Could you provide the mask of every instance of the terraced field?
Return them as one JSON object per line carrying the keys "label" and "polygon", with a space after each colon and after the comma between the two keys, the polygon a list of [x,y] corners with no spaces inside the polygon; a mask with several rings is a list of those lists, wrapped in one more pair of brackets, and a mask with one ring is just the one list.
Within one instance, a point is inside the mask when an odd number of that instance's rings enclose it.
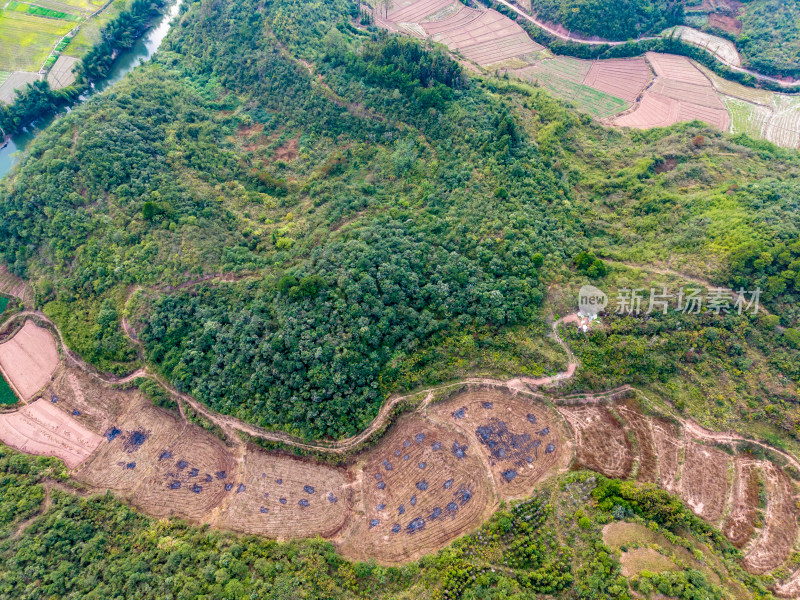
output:
{"label": "terraced field", "polygon": [[744,133],[754,138],[766,138],[767,125],[772,116],[772,111],[770,107],[752,103],[730,96],[721,95],[721,98],[727,109],[731,119],[729,132],[736,134]]}
{"label": "terraced field", "polygon": [[[415,412],[400,418],[377,444],[354,455],[350,467],[336,467],[268,452],[222,432],[225,441],[188,422],[180,412],[155,407],[137,391],[116,389],[70,365],[39,360],[45,353],[32,350],[55,346],[50,333],[29,323],[0,348],[11,348],[5,365],[16,385],[39,389],[35,401],[0,418],[0,439],[24,451],[62,457],[72,469],[72,476],[96,491],[110,490],[147,513],[161,517],[176,516],[217,527],[283,539],[318,535],[332,540],[343,555],[362,560],[372,559],[384,564],[400,564],[437,550],[488,518],[503,501],[529,496],[544,479],[573,467],[661,486],[682,498],[695,513],[715,525],[743,552],[742,564],[750,573],[774,575],[774,591],[785,598],[796,594],[800,576],[790,560],[798,537],[798,484],[782,467],[736,446],[743,438],[707,431],[690,421],[644,412],[632,390],[603,396],[554,399],[511,382],[468,383],[435,404],[431,394]],[[640,563],[647,556],[626,556],[626,569]],[[800,466],[793,457],[783,454],[782,460]]]}
{"label": "terraced field", "polygon": [[583,82],[591,72],[592,62],[564,57],[556,57],[541,60],[530,66],[514,71],[516,75],[531,82],[536,83],[547,89],[557,96],[569,102],[578,109],[599,119],[603,119],[612,116],[629,108],[631,104],[623,99],[585,84]]}
{"label": "terraced field", "polygon": [[542,46],[534,42],[517,23],[496,11],[471,8],[453,0],[419,0],[412,3],[402,3],[384,18],[376,11],[376,23],[387,28],[423,38],[427,37],[445,45],[468,61],[483,66],[501,63],[510,59],[527,56],[542,50]]}
{"label": "terraced field", "polygon": [[724,38],[706,33],[690,27],[681,26],[677,26],[664,31],[661,35],[665,37],[673,36],[687,43],[697,46],[706,50],[711,54],[720,58],[724,62],[730,65],[741,66],[741,59],[735,45],[731,41]]}
{"label": "terraced field", "polygon": [[619,117],[614,121],[615,125],[644,129],[667,126],[679,122],[700,120],[715,126],[722,131],[728,130],[730,119],[727,109],[715,92],[710,81],[689,59],[679,56],[660,54],[649,52],[646,56],[656,75],[655,83],[643,94],[641,101],[632,112]]}

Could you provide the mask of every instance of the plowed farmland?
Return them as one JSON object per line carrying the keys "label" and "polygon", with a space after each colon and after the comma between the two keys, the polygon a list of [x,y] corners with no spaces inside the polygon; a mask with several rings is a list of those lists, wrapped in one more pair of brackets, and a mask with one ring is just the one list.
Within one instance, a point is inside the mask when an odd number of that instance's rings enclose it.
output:
{"label": "plowed farmland", "polygon": [[451,0],[420,0],[410,4],[405,4],[390,12],[387,18],[381,20],[379,12],[377,22],[387,28],[401,30],[420,37],[428,37],[447,46],[452,50],[458,52],[466,59],[483,66],[499,63],[512,58],[524,56],[540,51],[544,48],[532,40],[519,25],[507,17],[496,11],[470,8]]}
{"label": "plowed farmland", "polygon": [[630,474],[633,463],[633,455],[630,442],[622,425],[606,406],[595,406],[569,407],[558,408],[573,428],[576,441],[576,460],[583,467],[600,472],[609,477],[625,478]]}
{"label": "plowed farmland", "polygon": [[758,505],[758,472],[756,464],[751,460],[743,458],[736,458],[736,477],[733,489],[733,500],[731,509],[723,525],[723,532],[734,545],[741,547],[747,543],[754,531],[754,523],[757,517]]}
{"label": "plowed farmland", "polygon": [[16,412],[0,415],[0,438],[5,444],[27,453],[61,458],[69,468],[75,468],[90,456],[100,443],[101,437],[84,427],[67,414],[42,398]]}
{"label": "plowed farmland", "polygon": [[530,495],[535,486],[552,468],[564,468],[568,464],[571,452],[568,446],[568,437],[559,417],[541,405],[533,405],[528,397],[515,396],[503,390],[491,389],[478,389],[456,397],[433,411],[432,418],[458,428],[468,433],[472,443],[484,456],[499,495],[505,499]]}
{"label": "plowed farmland", "polygon": [[[479,525],[505,500],[530,496],[544,479],[570,468],[586,468],[613,477],[633,477],[681,495],[696,514],[720,526],[728,538],[745,551],[744,566],[753,573],[771,572],[781,567],[792,553],[797,534],[796,485],[777,465],[745,455],[731,456],[712,445],[713,432],[643,414],[633,399],[614,404],[548,405],[541,396],[492,384],[471,384],[448,399],[401,418],[374,447],[353,456],[351,467],[334,467],[267,451],[228,437],[223,440],[189,422],[178,412],[156,407],[137,390],[118,390],[74,367],[57,363],[57,354],[51,357],[44,384],[34,384],[41,397],[18,411],[0,415],[0,440],[26,452],[61,457],[73,471],[73,477],[96,491],[111,490],[145,512],[160,517],[180,517],[226,529],[282,539],[320,535],[332,539],[344,556],[396,565],[435,551]],[[28,322],[10,341],[21,347],[42,339],[56,352],[52,334]],[[767,501],[763,512],[758,507],[758,481],[764,481]],[[777,590],[794,589],[791,577]],[[35,360],[29,370],[42,371]]]}
{"label": "plowed farmland", "polygon": [[689,442],[686,447],[685,454],[685,461],[681,479],[681,495],[694,512],[709,521],[716,522],[721,519],[725,506],[728,487],[728,467],[729,457],[724,452],[712,447],[707,447],[695,442]]}
{"label": "plowed farmland", "polygon": [[629,102],[635,102],[653,77],[651,70],[643,57],[627,59],[614,59],[593,61],[583,83],[598,90],[623,99]]}
{"label": "plowed farmland", "polygon": [[687,58],[678,56],[651,53],[647,53],[647,59],[656,74],[656,79],[652,86],[645,91],[641,101],[632,112],[618,117],[615,121],[616,125],[643,129],[667,126],[678,122],[700,120],[715,126],[724,131],[728,129],[730,122],[727,110],[716,94],[708,78]]}
{"label": "plowed farmland", "polygon": [[23,400],[28,400],[48,382],[58,366],[59,356],[55,341],[51,333],[46,329],[36,326],[32,321],[28,321],[20,331],[10,340],[0,344],[0,368],[9,383]]}
{"label": "plowed farmland", "polygon": [[580,110],[600,119],[606,118],[614,115],[629,108],[630,104],[622,99],[583,83],[592,66],[592,62],[563,57],[556,57],[537,61],[533,65],[515,71],[517,76],[545,87],[559,97],[569,102]]}
{"label": "plowed farmland", "polygon": [[664,35],[672,35],[674,31],[674,36],[687,43],[697,46],[706,50],[711,54],[720,58],[727,64],[737,66],[741,66],[741,59],[734,43],[724,38],[706,33],[689,27],[682,26],[678,26],[664,32]]}

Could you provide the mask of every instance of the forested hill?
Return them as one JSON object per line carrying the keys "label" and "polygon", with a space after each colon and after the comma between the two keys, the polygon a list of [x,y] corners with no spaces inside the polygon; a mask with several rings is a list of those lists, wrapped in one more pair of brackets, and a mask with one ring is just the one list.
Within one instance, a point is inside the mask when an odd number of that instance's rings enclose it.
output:
{"label": "forested hill", "polygon": [[650,34],[656,34],[673,25],[681,23],[683,18],[683,2],[679,0],[531,0],[531,8],[534,14],[543,20],[563,26],[570,32],[589,36],[595,36],[610,40],[627,40]]}
{"label": "forested hill", "polygon": [[[593,271],[575,269],[574,257],[589,248],[625,258],[664,260],[677,257],[722,284],[755,277],[776,282],[767,300],[775,306],[794,306],[799,287],[793,267],[797,258],[797,156],[745,138],[732,139],[696,125],[638,134],[607,131],[554,101],[538,88],[471,75],[443,51],[410,39],[355,28],[358,5],[345,0],[317,3],[288,0],[206,0],[190,4],[154,62],[58,121],[40,137],[0,195],[1,258],[16,273],[36,282],[37,300],[62,329],[70,346],[102,369],[120,373],[132,370],[140,359],[119,325],[123,315],[138,333],[146,360],[176,385],[220,412],[310,437],[341,437],[362,430],[390,392],[472,373],[536,375],[564,368],[564,358],[545,337],[550,325],[542,305],[550,287],[610,275],[601,260]],[[708,379],[708,366],[741,373],[745,363],[705,333],[707,323],[696,322],[699,348],[709,346],[708,363],[684,370],[678,339],[648,351],[649,331],[635,329],[613,336],[604,349],[616,357],[588,368],[582,386],[633,375],[643,382]],[[753,359],[773,385],[765,392],[749,380],[731,393],[743,411],[788,397],[799,376],[797,350],[783,339],[797,327],[797,314],[787,308],[778,323],[714,324],[728,344],[742,348],[744,336],[759,335]],[[795,418],[789,408],[772,414],[776,423]],[[197,281],[222,272],[228,282]],[[623,346],[637,350],[628,356],[616,355]]]}

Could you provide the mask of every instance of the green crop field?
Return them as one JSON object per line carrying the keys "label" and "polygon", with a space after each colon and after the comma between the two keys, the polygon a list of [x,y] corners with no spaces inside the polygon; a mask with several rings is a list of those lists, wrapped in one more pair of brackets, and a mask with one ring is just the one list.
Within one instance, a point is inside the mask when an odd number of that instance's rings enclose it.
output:
{"label": "green crop field", "polygon": [[0,405],[11,405],[17,403],[18,400],[15,394],[1,373],[0,376]]}
{"label": "green crop field", "polygon": [[6,81],[9,77],[11,73],[4,71],[0,71],[0,85]]}
{"label": "green crop field", "polygon": [[40,17],[11,10],[3,10],[0,14],[0,70],[7,71],[38,71],[60,38],[70,31],[76,25],[73,21]]}
{"label": "green crop field", "polygon": [[559,97],[571,103],[578,109],[591,115],[596,118],[606,118],[619,113],[630,107],[629,103],[622,99],[582,84],[591,66],[591,62],[565,57],[556,57],[538,62],[531,68],[525,70],[521,75],[531,81],[538,81],[538,84],[552,92]]}
{"label": "green crop field", "polygon": [[6,5],[6,10],[48,18],[55,19],[59,19],[75,21],[79,19],[79,16],[73,14],[22,2],[12,1]]}
{"label": "green crop field", "polygon": [[770,108],[725,95],[719,95],[728,110],[730,117],[730,131],[733,133],[745,133],[754,138],[764,138],[766,125],[769,120],[772,113]]}

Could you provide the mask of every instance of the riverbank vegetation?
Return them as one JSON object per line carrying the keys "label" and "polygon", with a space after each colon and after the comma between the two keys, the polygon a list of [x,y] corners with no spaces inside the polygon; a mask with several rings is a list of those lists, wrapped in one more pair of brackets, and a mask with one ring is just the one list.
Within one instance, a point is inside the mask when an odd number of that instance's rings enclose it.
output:
{"label": "riverbank vegetation", "polygon": [[38,81],[17,90],[15,100],[10,104],[0,103],[0,129],[6,136],[15,133],[33,121],[49,117],[68,104],[75,101],[78,96],[87,90],[90,84],[108,75],[119,52],[131,47],[153,19],[160,14],[166,4],[166,0],[132,0],[129,7],[123,10],[112,20],[102,27],[98,42],[89,49],[75,67],[77,77],[76,84],[57,90],[51,89],[47,81]]}

